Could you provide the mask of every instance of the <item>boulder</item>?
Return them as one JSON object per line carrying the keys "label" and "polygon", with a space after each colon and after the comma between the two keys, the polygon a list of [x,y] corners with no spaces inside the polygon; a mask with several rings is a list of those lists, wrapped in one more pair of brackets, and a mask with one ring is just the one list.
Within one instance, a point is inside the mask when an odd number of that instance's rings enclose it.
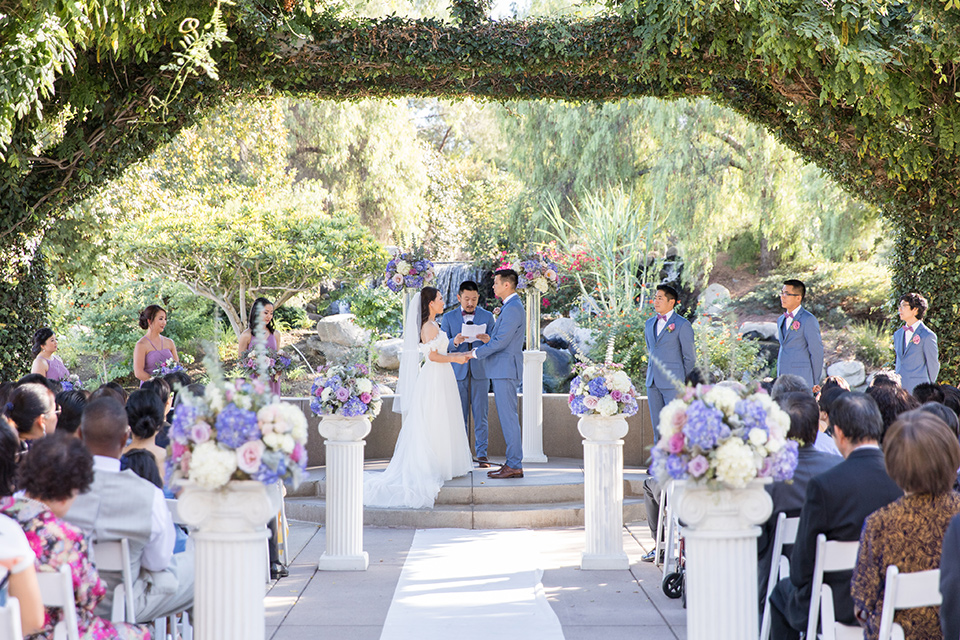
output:
{"label": "boulder", "polygon": [[865,368],[862,362],[853,360],[833,363],[826,368],[826,372],[828,376],[839,376],[845,379],[852,388],[858,387],[864,384],[866,380]]}
{"label": "boulder", "polygon": [[377,355],[377,366],[383,369],[392,370],[398,370],[400,366],[400,357],[404,341],[400,338],[394,338],[378,341],[374,345]]}
{"label": "boulder", "polygon": [[776,322],[744,322],[739,329],[739,333],[745,337],[748,337],[748,334],[756,334],[766,340],[776,340],[778,329]]}
{"label": "boulder", "polygon": [[725,286],[715,283],[708,286],[701,295],[699,299],[700,306],[704,313],[708,315],[718,315],[723,313],[727,308],[732,299],[729,291]]}
{"label": "boulder", "polygon": [[316,325],[317,336],[321,341],[349,347],[363,346],[370,338],[370,332],[359,327],[355,321],[355,315],[348,313],[339,313],[322,318]]}
{"label": "boulder", "polygon": [[573,355],[566,349],[557,349],[545,344],[540,347],[546,354],[543,370],[543,392],[548,393],[569,393],[569,383],[572,378]]}

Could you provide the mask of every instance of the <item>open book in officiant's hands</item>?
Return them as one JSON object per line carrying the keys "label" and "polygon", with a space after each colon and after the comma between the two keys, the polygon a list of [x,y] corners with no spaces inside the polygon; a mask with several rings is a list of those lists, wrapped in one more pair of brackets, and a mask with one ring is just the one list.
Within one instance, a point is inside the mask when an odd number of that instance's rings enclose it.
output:
{"label": "open book in officiant's hands", "polygon": [[486,323],[481,324],[464,324],[461,330],[461,334],[464,338],[464,342],[473,342],[481,340],[481,336],[486,334]]}

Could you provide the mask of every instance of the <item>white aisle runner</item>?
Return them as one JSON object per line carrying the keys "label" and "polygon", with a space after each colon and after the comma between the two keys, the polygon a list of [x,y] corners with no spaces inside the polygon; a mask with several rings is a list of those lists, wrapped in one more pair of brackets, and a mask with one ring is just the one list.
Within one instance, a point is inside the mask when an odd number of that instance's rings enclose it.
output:
{"label": "white aisle runner", "polygon": [[536,532],[524,530],[480,531],[456,529],[417,530],[403,569],[382,631],[381,640],[488,640],[495,636],[518,637],[527,640],[563,640],[561,624],[545,596],[541,582],[542,570],[541,557],[536,545]]}

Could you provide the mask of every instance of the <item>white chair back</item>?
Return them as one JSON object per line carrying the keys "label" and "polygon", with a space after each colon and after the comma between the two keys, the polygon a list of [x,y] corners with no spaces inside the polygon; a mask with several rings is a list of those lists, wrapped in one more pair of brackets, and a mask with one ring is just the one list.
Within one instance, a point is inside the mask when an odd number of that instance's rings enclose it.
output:
{"label": "white chair back", "polygon": [[133,596],[134,579],[132,575],[130,554],[128,540],[124,538],[118,541],[94,541],[92,545],[94,561],[98,570],[120,572],[122,579],[120,584],[114,590],[113,604],[111,618],[112,622],[127,622],[132,624],[136,623]]}
{"label": "white chair back", "polygon": [[900,625],[893,622],[895,611],[901,609],[932,606],[940,606],[942,599],[939,584],[940,573],[939,569],[900,574],[897,566],[891,564],[887,569],[883,605],[879,633],[879,640],[887,640],[898,637],[902,640],[904,631]]}
{"label": "white chair back", "polygon": [[836,622],[832,590],[829,585],[821,585],[820,598],[822,624],[822,634],[819,636],[820,640],[863,640],[864,636],[863,628],[859,625],[848,625]]}
{"label": "white chair back", "polygon": [[[819,617],[823,599],[822,595],[823,577],[824,573],[852,570],[855,566],[859,547],[859,541],[837,541],[827,540],[825,534],[818,534],[810,605],[806,634],[806,638],[816,638]],[[828,624],[824,621],[824,638],[826,639],[826,628]],[[830,611],[833,611],[832,598]],[[835,620],[831,620],[831,627]]]}
{"label": "white chair back", "polygon": [[6,639],[7,638],[19,640],[23,637],[19,602],[16,597],[9,596],[5,606],[0,607],[0,638]]}
{"label": "white chair back", "polygon": [[41,599],[45,607],[60,608],[63,613],[62,618],[54,628],[54,640],[79,640],[78,619],[71,573],[69,565],[62,565],[57,572],[40,571],[36,573],[40,591]]}
{"label": "white chair back", "polygon": [[778,516],[773,543],[770,569],[765,597],[765,606],[761,625],[760,640],[769,640],[771,627],[771,616],[769,608],[769,598],[777,582],[789,576],[789,559],[783,555],[783,547],[795,544],[798,529],[799,517],[788,518],[782,511]]}
{"label": "white chair back", "polygon": [[172,520],[174,524],[179,525],[187,526],[179,514],[178,503],[177,499],[165,499],[166,505],[171,515]]}

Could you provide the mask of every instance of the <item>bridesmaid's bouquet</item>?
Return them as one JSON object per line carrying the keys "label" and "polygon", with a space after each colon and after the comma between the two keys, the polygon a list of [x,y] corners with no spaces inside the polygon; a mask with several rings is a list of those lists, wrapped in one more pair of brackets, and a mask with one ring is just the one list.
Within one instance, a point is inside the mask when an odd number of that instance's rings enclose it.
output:
{"label": "bridesmaid's bouquet", "polygon": [[568,403],[572,413],[579,416],[593,415],[608,416],[620,415],[633,416],[638,410],[638,395],[629,376],[623,370],[623,365],[608,363],[601,364],[577,364],[574,369],[575,375],[571,382]]}
{"label": "bridesmaid's bouquet", "polygon": [[202,396],[195,396],[186,389],[182,391],[182,401],[176,408],[170,429],[171,451],[166,463],[167,481],[190,480],[207,489],[217,489],[232,480],[256,480],[270,486],[280,480],[291,480],[294,486],[299,485],[307,464],[306,442],[308,433],[306,417],[298,407],[278,400],[260,379],[226,380],[216,364],[208,361],[207,368],[212,372],[211,379]]}
{"label": "bridesmaid's bouquet", "polygon": [[399,253],[387,263],[385,274],[385,284],[392,292],[400,292],[406,289],[418,291],[424,287],[433,283],[435,279],[434,265],[425,255],[421,248],[413,251]]}
{"label": "bridesmaid's bouquet", "polygon": [[523,290],[529,287],[536,290],[542,294],[556,289],[558,278],[558,267],[543,254],[539,252],[532,252],[513,258],[505,258],[499,268],[509,268],[517,272],[518,276],[517,290]]}
{"label": "bridesmaid's bouquet", "polygon": [[[267,375],[272,379],[276,380],[282,374],[292,368],[292,360],[285,352],[278,350],[266,349],[262,352],[265,359],[265,370]],[[239,365],[241,372],[244,377],[253,378],[260,374],[260,364],[258,359],[260,355],[257,349],[252,349],[245,350],[240,358]]]}
{"label": "bridesmaid's bouquet", "polygon": [[153,370],[151,373],[153,377],[163,377],[169,374],[181,371],[185,371],[185,368],[172,357],[164,361],[161,361]]}
{"label": "bridesmaid's bouquet", "polygon": [[67,378],[60,380],[63,391],[83,390],[83,384],[78,375],[74,374],[70,374]]}
{"label": "bridesmaid's bouquet", "polygon": [[335,415],[347,417],[365,416],[372,419],[379,414],[382,405],[381,396],[378,386],[369,376],[369,368],[361,363],[349,365],[330,365],[319,367],[311,391],[311,409],[317,416],[326,416]]}

